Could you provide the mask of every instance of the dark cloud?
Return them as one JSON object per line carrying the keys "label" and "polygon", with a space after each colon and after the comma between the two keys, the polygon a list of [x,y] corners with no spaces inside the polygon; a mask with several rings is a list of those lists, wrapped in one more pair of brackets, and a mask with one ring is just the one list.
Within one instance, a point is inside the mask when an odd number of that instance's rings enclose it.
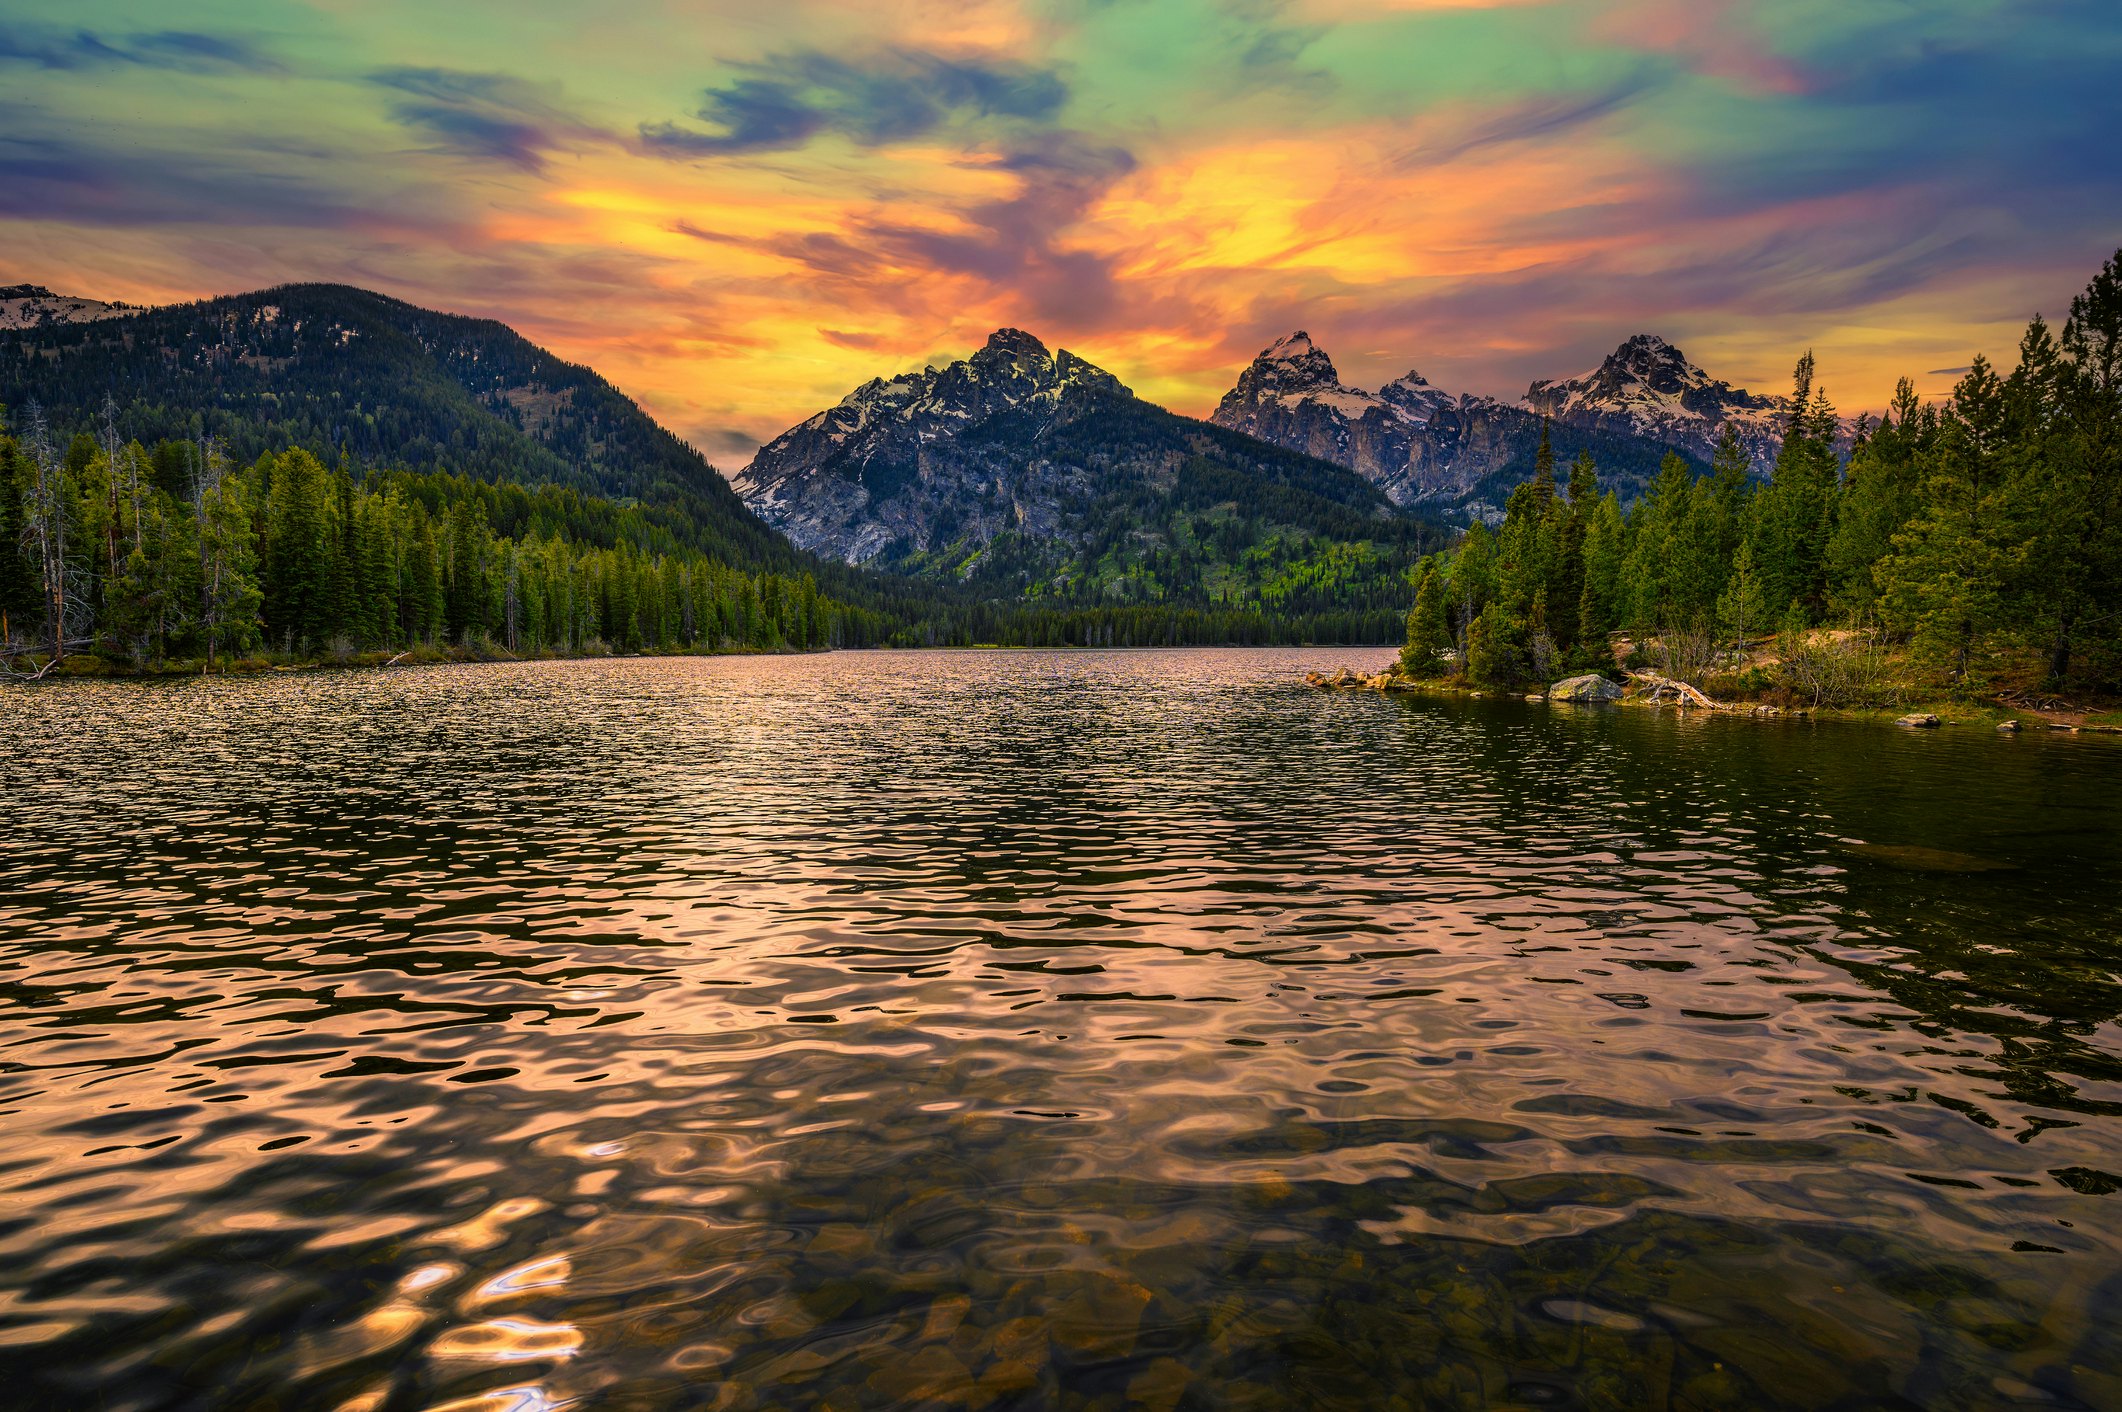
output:
{"label": "dark cloud", "polygon": [[811,51],[791,52],[741,67],[731,83],[706,90],[696,115],[712,132],[666,122],[642,124],[639,142],[647,150],[675,158],[793,149],[822,134],[836,134],[869,146],[915,138],[968,119],[1000,118],[1042,123],[1056,116],[1067,99],[1067,88],[1055,72],[1004,61],[979,62],[907,50],[889,50],[858,60]]}
{"label": "dark cloud", "polygon": [[234,214],[250,229],[389,230],[448,238],[455,224],[413,193],[401,192],[382,210],[373,197],[334,183],[341,165],[275,153],[264,145],[213,151],[160,150],[98,145],[70,126],[21,105],[0,103],[0,217],[132,229],[172,226],[225,229]]}
{"label": "dark cloud", "polygon": [[611,137],[563,107],[557,84],[536,84],[507,74],[470,72],[438,68],[395,68],[370,74],[370,83],[400,95],[389,104],[392,119],[429,137],[440,151],[533,172],[542,171],[549,153],[577,144],[611,141]]}
{"label": "dark cloud", "polygon": [[876,271],[910,267],[937,274],[970,277],[1008,295],[1022,309],[1025,320],[1081,331],[1109,326],[1131,312],[1121,297],[1113,257],[1061,246],[1060,238],[1122,177],[1134,169],[1136,160],[1123,149],[1086,145],[1079,135],[1056,131],[1007,153],[998,165],[1024,178],[1017,194],[956,212],[965,228],[947,231],[884,220],[863,221],[846,233],[804,236],[780,248],[821,276],[842,283],[865,298],[893,301],[898,295]]}
{"label": "dark cloud", "polygon": [[14,27],[0,30],[0,63],[20,63],[60,71],[100,67],[127,66],[198,73],[233,72],[272,74],[285,72],[284,66],[247,39],[178,30],[107,36],[87,30],[63,31]]}

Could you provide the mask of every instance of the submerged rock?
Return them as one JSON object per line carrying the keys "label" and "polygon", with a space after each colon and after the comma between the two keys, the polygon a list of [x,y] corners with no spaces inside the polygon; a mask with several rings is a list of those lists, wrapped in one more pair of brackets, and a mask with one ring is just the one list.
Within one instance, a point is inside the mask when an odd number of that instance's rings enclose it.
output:
{"label": "submerged rock", "polygon": [[1623,695],[1622,688],[1603,676],[1596,674],[1585,674],[1555,683],[1548,690],[1547,699],[1558,701],[1589,702],[1607,702],[1620,700]]}
{"label": "submerged rock", "polygon": [[1847,841],[1851,851],[1891,867],[1913,872],[1934,873],[1972,873],[2015,870],[2013,864],[1961,852],[1920,845],[1894,845]]}
{"label": "submerged rock", "polygon": [[1898,718],[1896,724],[1903,727],[1914,728],[1937,728],[1940,724],[1940,720],[1936,715],[1928,713],[1915,713]]}

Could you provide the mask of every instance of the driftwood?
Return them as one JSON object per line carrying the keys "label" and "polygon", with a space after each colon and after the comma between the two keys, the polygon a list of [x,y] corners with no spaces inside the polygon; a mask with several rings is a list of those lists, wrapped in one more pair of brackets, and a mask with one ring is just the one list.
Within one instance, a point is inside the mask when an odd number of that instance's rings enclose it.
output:
{"label": "driftwood", "polygon": [[0,677],[17,682],[34,682],[42,679],[57,666],[61,658],[55,656],[47,660],[43,667],[32,673],[15,670],[11,659],[0,663]]}
{"label": "driftwood", "polygon": [[410,654],[413,649],[407,649],[397,654],[381,665],[386,669],[397,664],[404,657]]}
{"label": "driftwood", "polygon": [[1644,694],[1654,701],[1662,700],[1665,693],[1670,692],[1677,704],[1684,706],[1692,705],[1709,710],[1727,710],[1733,708],[1708,697],[1698,689],[1684,682],[1654,672],[1632,671],[1628,673],[1632,681],[1642,684]]}

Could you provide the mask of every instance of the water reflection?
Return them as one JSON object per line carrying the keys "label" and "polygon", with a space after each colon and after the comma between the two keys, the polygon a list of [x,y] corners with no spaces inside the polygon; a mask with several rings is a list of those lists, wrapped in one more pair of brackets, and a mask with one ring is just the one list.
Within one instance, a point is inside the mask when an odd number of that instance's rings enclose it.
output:
{"label": "water reflection", "polygon": [[1315,655],[1203,652],[887,656],[537,665],[38,690],[0,695],[0,1364],[32,1405],[537,1408],[566,1406],[1735,1407],[2122,1405],[2122,1288],[2122,984],[2117,981],[2122,754],[2112,743],[1313,694],[1292,683]]}

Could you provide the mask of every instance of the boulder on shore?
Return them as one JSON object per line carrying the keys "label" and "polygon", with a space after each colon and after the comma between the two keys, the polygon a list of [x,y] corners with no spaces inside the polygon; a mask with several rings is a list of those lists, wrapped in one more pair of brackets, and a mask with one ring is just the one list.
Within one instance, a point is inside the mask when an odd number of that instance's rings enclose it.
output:
{"label": "boulder on shore", "polygon": [[1898,718],[1896,725],[1911,728],[1937,728],[1941,722],[1936,715],[1928,713],[1915,713]]}
{"label": "boulder on shore", "polygon": [[1548,689],[1547,698],[1552,701],[1591,702],[1608,702],[1620,700],[1624,694],[1621,687],[1600,674],[1585,674],[1555,683]]}

